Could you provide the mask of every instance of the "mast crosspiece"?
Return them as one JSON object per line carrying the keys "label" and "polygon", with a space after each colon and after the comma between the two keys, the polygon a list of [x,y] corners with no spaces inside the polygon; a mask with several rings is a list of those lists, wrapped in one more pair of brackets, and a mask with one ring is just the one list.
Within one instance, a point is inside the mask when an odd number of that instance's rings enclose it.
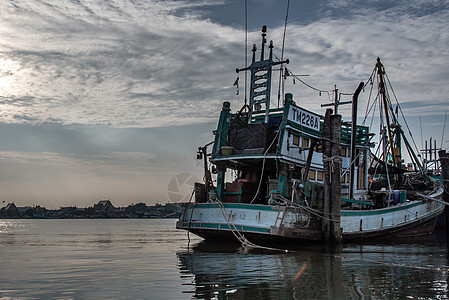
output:
{"label": "mast crosspiece", "polygon": [[285,63],[289,64],[289,60],[274,62],[273,59],[273,43],[271,40],[268,48],[270,49],[268,58],[266,60],[264,51],[266,43],[266,34],[267,30],[266,26],[262,26],[262,31],[261,56],[258,62],[255,57],[257,49],[256,45],[254,43],[252,50],[253,53],[252,58],[252,62],[250,66],[240,69],[236,69],[237,74],[241,71],[251,71],[251,83],[249,105],[249,114],[248,123],[251,123],[251,118],[254,111],[258,112],[262,109],[262,105],[265,105],[265,123],[268,123],[270,103],[271,86],[272,68],[273,66]]}
{"label": "mast crosspiece", "polygon": [[332,103],[325,104],[321,104],[321,108],[322,107],[334,106],[334,114],[338,114],[338,106],[341,105],[346,104],[350,104],[353,102],[351,101],[340,101],[340,96],[339,98],[338,90],[335,84],[334,95],[334,102]]}

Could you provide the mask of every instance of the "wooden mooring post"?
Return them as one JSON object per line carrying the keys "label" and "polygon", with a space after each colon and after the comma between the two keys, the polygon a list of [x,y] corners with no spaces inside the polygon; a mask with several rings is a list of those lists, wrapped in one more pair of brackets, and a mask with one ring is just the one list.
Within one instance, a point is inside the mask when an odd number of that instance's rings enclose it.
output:
{"label": "wooden mooring post", "polygon": [[[439,150],[438,153],[441,167],[443,180],[444,190],[443,196],[445,202],[449,202],[449,153],[448,153],[444,150]],[[448,244],[448,248],[449,246],[449,207],[447,204],[445,207],[445,225],[446,237],[446,241]]]}
{"label": "wooden mooring post", "polygon": [[[324,217],[322,226],[325,242],[342,243],[341,217],[341,163],[342,165],[340,140],[341,134],[341,115],[333,114],[331,109],[327,109],[324,120],[322,133],[323,141],[323,159],[324,181]],[[353,96],[351,143],[351,161],[355,159],[355,151],[358,95],[362,90],[365,83],[361,81]],[[353,198],[354,173],[354,169],[351,169],[351,182],[350,197]]]}
{"label": "wooden mooring post", "polygon": [[342,239],[342,234],[340,225],[341,195],[341,148],[340,144],[341,126],[341,115],[332,115],[332,109],[327,109],[324,120],[323,129],[323,158],[324,180],[324,216],[322,229],[324,234],[324,238],[326,242],[341,243]]}

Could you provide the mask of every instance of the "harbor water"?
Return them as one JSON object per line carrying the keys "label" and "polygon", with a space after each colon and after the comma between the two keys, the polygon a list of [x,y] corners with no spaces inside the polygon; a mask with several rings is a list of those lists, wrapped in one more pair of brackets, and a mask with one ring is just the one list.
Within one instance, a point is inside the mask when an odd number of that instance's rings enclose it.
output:
{"label": "harbor water", "polygon": [[0,219],[0,299],[444,299],[448,299],[449,267],[446,243],[436,235],[414,243],[347,245],[332,251],[319,246],[305,246],[290,252],[243,249],[237,245],[229,245],[205,243],[199,238],[175,229],[175,219],[40,219],[36,220]]}

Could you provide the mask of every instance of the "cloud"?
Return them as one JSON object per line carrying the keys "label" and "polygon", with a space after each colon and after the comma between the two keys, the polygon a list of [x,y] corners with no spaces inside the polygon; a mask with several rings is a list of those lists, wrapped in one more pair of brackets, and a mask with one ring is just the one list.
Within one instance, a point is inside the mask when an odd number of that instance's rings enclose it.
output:
{"label": "cloud", "polygon": [[[300,57],[300,65],[290,64],[289,68],[296,74],[310,74],[310,77],[304,77],[305,81],[320,89],[331,91],[334,83],[338,85],[340,92],[353,93],[359,82],[367,80],[373,70],[377,57],[381,57],[390,80],[396,92],[400,102],[420,102],[425,105],[429,101],[440,104],[433,106],[434,110],[429,110],[425,113],[438,112],[447,105],[449,88],[443,81],[449,76],[448,61],[448,53],[445,48],[449,41],[449,31],[445,25],[449,17],[448,9],[429,15],[419,15],[402,13],[400,19],[390,19],[385,16],[398,11],[394,8],[380,11],[370,10],[359,16],[354,16],[347,19],[324,19],[306,26],[290,26],[287,33],[287,40],[286,57]],[[288,88],[292,88],[296,95],[304,95],[305,106],[317,110],[320,103],[328,99],[319,100],[318,93],[301,85],[293,86],[290,79]],[[281,32],[277,29],[276,36],[280,36]]]}
{"label": "cloud", "polygon": [[[1,72],[9,78],[9,84],[3,87],[2,101],[8,108],[2,116],[6,122],[28,122],[33,123],[57,121],[63,124],[84,124],[132,127],[161,126],[209,121],[215,118],[222,101],[232,100],[239,109],[240,104],[232,86],[236,76],[233,70],[237,67],[243,67],[243,31],[228,24],[218,23],[207,17],[216,16],[216,12],[230,8],[240,9],[225,1],[133,1],[82,2],[17,0],[0,4],[3,12],[0,32],[4,38],[1,47]],[[377,56],[381,56],[399,90],[412,90],[404,96],[418,102],[419,97],[430,95],[434,99],[445,101],[448,90],[440,80],[448,75],[446,46],[448,42],[448,8],[444,1],[435,1],[426,6],[422,1],[406,2],[369,2],[328,1],[312,8],[315,18],[302,26],[292,13],[287,33],[286,56],[293,62],[289,67],[296,73],[310,74],[310,82],[321,89],[332,90],[334,84],[338,84],[342,91],[353,92],[359,80],[365,80],[369,75]],[[305,102],[318,109],[316,94],[298,86],[288,86],[300,97],[315,97]],[[275,41],[276,51],[279,56],[283,26],[269,28],[269,38]],[[258,32],[250,32],[249,43],[259,42]],[[426,93],[417,91],[418,82],[425,82]],[[283,20],[283,7],[272,13]],[[292,4],[292,9],[298,9],[297,4]]]}
{"label": "cloud", "polygon": [[[207,3],[176,2],[163,5],[159,2],[125,3],[110,4],[50,2],[38,3],[26,1],[16,1],[14,5],[2,4],[8,13],[2,24],[2,34],[8,37],[3,46],[3,58],[14,63],[14,68],[5,66],[3,72],[8,72],[13,82],[5,90],[4,102],[15,105],[15,110],[27,116],[20,119],[27,120],[51,118],[63,120],[65,124],[77,123],[86,124],[97,124],[155,126],[166,123],[166,121],[156,122],[162,115],[158,111],[154,112],[154,107],[166,103],[182,107],[181,98],[188,104],[201,91],[205,91],[200,84],[203,75],[212,70],[206,66],[217,60],[213,56],[214,41],[217,37],[212,29],[217,26],[206,20],[197,20],[187,11]],[[15,122],[18,117],[4,116],[8,121]],[[181,17],[173,15],[178,10],[185,10]],[[34,100],[25,103],[15,99],[30,99]],[[192,118],[204,121],[198,114]],[[33,108],[25,111],[22,104]],[[183,123],[183,118],[177,120]]]}

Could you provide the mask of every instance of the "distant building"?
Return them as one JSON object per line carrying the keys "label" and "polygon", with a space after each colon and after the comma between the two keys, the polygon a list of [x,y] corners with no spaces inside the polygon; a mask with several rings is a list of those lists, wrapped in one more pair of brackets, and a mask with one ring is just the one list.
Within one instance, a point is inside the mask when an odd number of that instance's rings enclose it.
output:
{"label": "distant building", "polygon": [[96,211],[106,212],[110,212],[115,211],[115,207],[112,204],[110,200],[102,200],[93,206]]}
{"label": "distant building", "polygon": [[34,215],[34,211],[32,207],[30,206],[27,206],[23,207],[17,207],[18,210],[20,215],[23,216],[32,217]]}
{"label": "distant building", "polygon": [[64,218],[68,218],[73,217],[77,215],[77,211],[78,211],[77,207],[71,206],[67,206],[69,207],[60,207],[59,211],[57,213],[58,216]]}
{"label": "distant building", "polygon": [[8,216],[17,216],[19,215],[19,211],[15,204],[13,203],[8,203],[4,210]]}

